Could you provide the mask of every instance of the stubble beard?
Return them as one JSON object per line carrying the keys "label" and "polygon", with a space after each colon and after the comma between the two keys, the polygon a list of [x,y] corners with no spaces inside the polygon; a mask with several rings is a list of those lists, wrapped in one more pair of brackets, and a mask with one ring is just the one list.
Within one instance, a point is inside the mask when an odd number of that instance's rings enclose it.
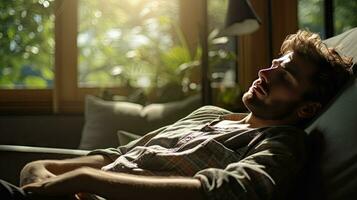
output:
{"label": "stubble beard", "polygon": [[243,95],[242,100],[246,108],[255,116],[261,119],[268,120],[282,120],[286,119],[291,116],[293,111],[294,111],[298,104],[298,102],[289,102],[291,103],[276,101],[272,102],[269,104],[265,103],[263,100],[259,99],[253,94],[251,92],[247,92]]}

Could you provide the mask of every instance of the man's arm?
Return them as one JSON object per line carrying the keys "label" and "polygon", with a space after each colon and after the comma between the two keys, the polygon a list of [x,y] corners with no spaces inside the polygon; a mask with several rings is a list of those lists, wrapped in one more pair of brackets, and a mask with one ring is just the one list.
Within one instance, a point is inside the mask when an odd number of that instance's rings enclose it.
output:
{"label": "man's arm", "polygon": [[183,199],[188,200],[192,199],[196,200],[203,199],[201,189],[201,184],[198,179],[183,177],[151,177],[134,175],[119,173],[106,172],[102,171],[98,172],[91,170],[88,174],[89,180],[94,183],[88,192],[97,194],[108,199],[160,199],[181,200]]}
{"label": "man's arm", "polygon": [[41,160],[32,162],[27,164],[22,170],[20,176],[20,186],[24,186],[24,185],[36,182],[45,180],[45,179],[53,177],[57,175],[62,174],[75,169],[86,166],[86,167],[99,168],[112,162],[110,159],[102,155],[90,155],[92,156],[87,156],[69,159],[63,160]]}
{"label": "man's arm", "polygon": [[65,160],[44,160],[32,162],[26,165],[23,169],[20,176],[20,186],[23,186],[27,184],[45,180],[45,179],[50,178],[63,173],[85,166],[95,168],[99,168],[112,162],[119,156],[125,153],[136,146],[142,146],[153,137],[161,132],[167,128],[163,127],[149,133],[142,137],[126,145],[118,147],[117,149],[112,148],[106,149],[100,149],[90,152],[89,156]]}
{"label": "man's arm", "polygon": [[203,198],[201,191],[201,184],[199,180],[193,178],[177,177],[153,177],[133,175],[120,173],[108,172],[90,168],[80,168],[56,177],[48,179],[45,181],[28,185],[24,187],[24,189],[38,194],[54,196],[59,195],[69,195],[77,193],[90,193],[99,195],[108,199],[167,199],[173,200],[180,199],[188,200],[193,199],[198,200]]}

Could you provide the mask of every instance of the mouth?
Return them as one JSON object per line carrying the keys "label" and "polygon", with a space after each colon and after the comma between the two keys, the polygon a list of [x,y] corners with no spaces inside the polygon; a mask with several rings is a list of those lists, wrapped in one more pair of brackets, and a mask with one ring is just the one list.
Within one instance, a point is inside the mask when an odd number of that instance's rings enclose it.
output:
{"label": "mouth", "polygon": [[252,87],[253,91],[254,91],[261,95],[262,96],[267,96],[268,94],[268,90],[266,82],[265,83],[262,79],[258,79],[253,83]]}

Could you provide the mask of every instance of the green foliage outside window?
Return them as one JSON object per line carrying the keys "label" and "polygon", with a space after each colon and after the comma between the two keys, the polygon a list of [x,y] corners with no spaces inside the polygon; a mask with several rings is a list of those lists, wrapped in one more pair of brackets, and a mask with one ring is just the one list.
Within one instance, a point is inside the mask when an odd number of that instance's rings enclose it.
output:
{"label": "green foliage outside window", "polygon": [[324,34],[324,21],[323,4],[323,0],[299,0],[298,7],[298,17],[299,27],[302,28],[310,30],[310,31],[318,33],[323,36]]}
{"label": "green foliage outside window", "polygon": [[53,73],[54,35],[54,27],[53,0],[7,0],[5,1],[0,1],[0,88],[5,88],[9,89],[18,88],[48,88],[52,87],[54,74]]}
{"label": "green foliage outside window", "polygon": [[[102,87],[123,86],[129,88],[142,88],[141,91],[147,92],[170,85],[175,87],[176,91],[181,84],[183,74],[180,70],[179,66],[194,60],[191,56],[188,48],[180,30],[178,23],[179,11],[179,1],[155,0],[140,1],[124,0],[108,0],[104,1],[94,0],[91,1],[79,0],[79,32],[78,37],[79,59],[79,64],[78,83],[80,87]],[[182,98],[178,89],[176,98]],[[133,94],[138,93],[134,89]]]}
{"label": "green foliage outside window", "polygon": [[[198,69],[201,49],[197,47],[196,54],[192,56],[179,27],[179,0],[148,0],[144,1],[120,0],[93,1],[79,0],[79,32],[78,36],[79,62],[78,84],[82,87],[98,87],[123,86],[129,88],[136,88],[145,93],[143,98],[149,98],[149,100],[132,100],[142,102],[162,102],[176,100],[183,98],[188,90],[197,89],[197,85],[200,81]],[[226,3],[210,1],[209,10],[210,31],[223,26],[226,7]],[[227,49],[220,49],[216,47],[210,49],[211,64],[222,70],[227,68],[219,66],[232,59],[232,53],[227,53]],[[132,95],[137,95],[138,91],[132,90]],[[209,44],[214,47],[212,37]],[[192,73],[196,73],[196,77],[192,77]]]}
{"label": "green foliage outside window", "polygon": [[[78,86],[83,87],[109,87],[116,86],[150,88],[158,89],[166,86],[166,91],[176,91],[184,89],[189,90],[191,86],[190,81],[199,82],[199,72],[200,48],[198,47],[194,56],[190,55],[188,47],[179,27],[179,0],[144,0],[79,0],[79,14],[77,43],[79,55],[78,60]],[[51,88],[53,84],[54,72],[54,23],[55,15],[54,6],[55,0],[9,0],[0,2],[0,88],[12,89],[17,88],[33,89]],[[234,59],[233,53],[227,53],[227,49],[223,49],[211,38],[210,60],[213,68],[218,70],[227,69],[226,63]],[[214,29],[223,27],[224,19],[227,1],[219,2],[209,0],[209,10],[210,32],[215,33]],[[194,72],[196,75],[195,80],[187,80]],[[170,95],[161,95],[161,97],[170,97]],[[181,92],[172,92],[176,95]],[[160,96],[160,92],[155,96]],[[166,101],[162,99],[158,101]]]}
{"label": "green foliage outside window", "polygon": [[78,41],[79,53],[79,85],[88,87],[95,86],[115,86],[129,84],[141,87],[160,86],[165,84],[168,80],[173,81],[178,79],[176,74],[174,73],[178,65],[192,60],[187,49],[185,42],[178,27],[178,1],[172,1],[158,0],[140,1],[122,0],[90,1],[82,0],[79,4],[79,14],[80,12]]}
{"label": "green foliage outside window", "polygon": [[348,30],[352,28],[357,26],[357,18],[356,14],[357,10],[357,1],[353,0],[334,0],[334,8],[335,8],[334,12],[334,16],[335,20],[334,21],[335,33],[336,35]]}
{"label": "green foliage outside window", "polygon": [[[319,33],[323,37],[325,36],[324,29],[324,0],[299,0],[298,10],[298,14],[299,26],[301,28],[307,29],[311,31]],[[345,31],[357,26],[357,19],[356,15],[357,7],[357,1],[345,0],[334,0],[333,2],[334,16],[333,14],[334,20],[334,31],[335,35],[339,34]]]}

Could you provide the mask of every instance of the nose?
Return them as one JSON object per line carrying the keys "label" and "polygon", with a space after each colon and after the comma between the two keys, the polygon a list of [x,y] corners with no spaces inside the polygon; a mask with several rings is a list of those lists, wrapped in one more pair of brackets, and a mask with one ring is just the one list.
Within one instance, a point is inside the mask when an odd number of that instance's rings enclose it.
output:
{"label": "nose", "polygon": [[275,68],[271,67],[272,68],[266,68],[259,70],[258,75],[258,77],[264,81],[264,82],[269,83],[270,77],[273,71],[275,71]]}
{"label": "nose", "polygon": [[277,71],[279,67],[278,67],[280,63],[278,60],[274,59],[272,62],[272,64],[270,68],[266,68],[259,70],[258,75],[258,77],[267,83],[269,83],[269,79],[270,80],[273,73]]}

